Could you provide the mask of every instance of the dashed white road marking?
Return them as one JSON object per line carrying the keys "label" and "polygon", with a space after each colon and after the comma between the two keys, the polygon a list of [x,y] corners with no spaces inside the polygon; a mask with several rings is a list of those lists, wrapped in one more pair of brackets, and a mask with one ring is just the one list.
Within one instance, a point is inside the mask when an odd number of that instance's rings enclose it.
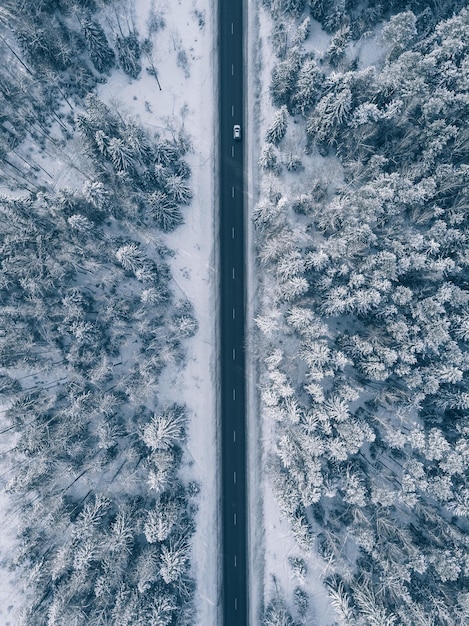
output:
{"label": "dashed white road marking", "polygon": [[235,512],[233,515],[233,523],[235,527],[237,524],[237,516]]}
{"label": "dashed white road marking", "polygon": [[232,198],[236,197],[235,196],[235,188],[236,187],[232,186]]}
{"label": "dashed white road marking", "polygon": [[236,228],[232,227],[232,239],[236,238],[235,237],[235,229]]}
{"label": "dashed white road marking", "polygon": [[236,472],[233,472],[233,483],[236,484],[236,478],[237,480]]}
{"label": "dashed white road marking", "polygon": [[236,315],[235,316],[236,312],[234,307],[232,310],[232,318],[235,319]]}
{"label": "dashed white road marking", "polygon": [[233,397],[233,401],[237,400],[236,399],[236,391],[233,387],[232,393]]}
{"label": "dashed white road marking", "polygon": [[235,360],[236,360],[236,352],[234,347],[232,350],[232,359]]}

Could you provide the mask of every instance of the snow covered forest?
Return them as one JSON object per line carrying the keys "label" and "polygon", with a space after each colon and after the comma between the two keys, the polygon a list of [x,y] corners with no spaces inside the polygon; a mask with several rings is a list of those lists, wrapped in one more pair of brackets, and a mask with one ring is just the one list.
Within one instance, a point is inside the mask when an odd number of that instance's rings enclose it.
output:
{"label": "snow covered forest", "polygon": [[[267,48],[277,55],[271,63],[268,106],[264,102],[264,136],[259,158],[261,194],[253,213],[260,296],[256,320],[265,462],[271,488],[296,540],[296,551],[285,565],[295,582],[294,592],[287,596],[279,583],[267,591],[264,625],[329,624],[316,610],[307,576],[321,576],[340,625],[463,625],[469,623],[469,428],[467,419],[469,407],[469,125],[469,11],[463,2],[319,0],[261,0],[261,18],[271,25]],[[308,570],[315,554],[322,556],[322,565],[313,574]]]}
{"label": "snow covered forest", "polygon": [[[193,624],[196,612],[190,554],[200,484],[180,473],[189,412],[174,393],[172,402],[160,402],[161,380],[168,370],[184,368],[187,340],[198,331],[192,304],[175,287],[168,263],[175,253],[165,244],[165,236],[183,224],[192,198],[191,170],[185,157],[193,149],[185,130],[151,132],[126,111],[101,101],[96,91],[118,67],[132,80],[146,72],[161,87],[153,52],[154,36],[165,28],[164,15],[150,10],[146,34],[137,30],[130,2],[82,0],[5,0],[0,7],[0,91],[1,95],[0,146],[0,317],[0,397],[2,442],[2,484],[9,495],[8,520],[18,520],[18,540],[9,547],[2,544],[2,563],[17,572],[26,591],[18,624],[60,626]],[[178,62],[188,74],[188,60],[175,45]],[[2,624],[9,623],[6,607],[2,607]]]}

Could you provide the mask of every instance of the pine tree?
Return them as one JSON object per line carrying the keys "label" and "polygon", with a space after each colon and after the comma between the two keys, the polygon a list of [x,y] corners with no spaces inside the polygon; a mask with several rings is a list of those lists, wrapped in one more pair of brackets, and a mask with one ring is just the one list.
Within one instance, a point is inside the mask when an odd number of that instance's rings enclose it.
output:
{"label": "pine tree", "polygon": [[295,35],[293,39],[293,45],[301,45],[309,37],[311,25],[311,20],[309,16],[306,16],[303,20],[298,27]]}
{"label": "pine tree", "polygon": [[293,49],[290,53],[286,60],[279,63],[272,70],[271,82],[269,88],[272,101],[275,106],[280,107],[284,105],[288,106],[296,84],[298,72],[301,65],[301,60],[297,50]]}
{"label": "pine tree", "polygon": [[126,36],[116,35],[115,43],[119,61],[122,67],[123,71],[131,77],[135,79],[139,77],[142,68],[140,60],[141,56],[141,50],[137,34],[134,30]]}
{"label": "pine tree", "polygon": [[108,140],[107,151],[114,167],[121,172],[127,172],[135,169],[135,162],[132,150],[129,146],[125,144],[124,140],[120,138],[115,137]]}
{"label": "pine tree", "polygon": [[358,605],[360,613],[365,619],[370,626],[397,626],[398,623],[396,614],[391,613],[377,601],[374,593],[368,585],[364,585],[355,589],[354,590],[354,597]]}
{"label": "pine tree", "polygon": [[319,142],[326,142],[330,144],[334,142],[336,136],[337,126],[341,124],[346,120],[351,109],[352,101],[352,95],[349,88],[343,88],[336,92],[332,91],[323,97],[316,106],[314,113],[310,117],[307,124],[307,134]]}
{"label": "pine tree", "polygon": [[189,186],[183,177],[177,175],[169,176],[165,182],[165,190],[170,197],[175,203],[182,204],[189,204],[192,198],[192,192]]}
{"label": "pine tree", "polygon": [[123,268],[131,271],[135,273],[144,266],[146,259],[135,242],[119,248],[115,254],[116,258]]}
{"label": "pine tree", "polygon": [[82,30],[84,35],[85,41],[90,54],[90,59],[97,70],[102,73],[108,72],[114,66],[115,60],[115,56],[114,52],[110,47],[106,38],[104,31],[99,23],[88,17],[81,21]]}
{"label": "pine tree", "polygon": [[142,163],[150,165],[150,161],[153,155],[151,146],[142,126],[132,121],[127,121],[121,133],[121,136],[124,142],[132,152],[135,159],[138,159]]}
{"label": "pine tree", "polygon": [[[304,171],[304,167],[301,160],[301,157],[292,153],[289,153],[286,163],[286,167],[287,171],[292,172],[300,172]],[[295,209],[296,211],[296,206]]]}
{"label": "pine tree", "polygon": [[291,302],[296,300],[309,291],[309,284],[306,278],[299,276],[295,276],[280,283],[277,287],[277,292],[281,301]]}
{"label": "pine tree", "polygon": [[278,174],[280,169],[278,163],[278,158],[273,145],[269,143],[264,146],[262,150],[261,155],[259,159],[259,164],[263,169],[274,172]]}
{"label": "pine tree", "polygon": [[72,230],[76,231],[84,235],[88,233],[93,230],[93,226],[89,220],[85,216],[77,214],[74,214],[68,218],[68,222]]}
{"label": "pine tree", "polygon": [[336,32],[332,39],[329,47],[327,53],[327,57],[332,66],[336,66],[341,59],[345,56],[346,47],[350,38],[350,25],[345,25]]}
{"label": "pine tree", "polygon": [[331,581],[327,585],[331,602],[338,615],[341,625],[348,626],[356,623],[350,597],[346,591],[342,582]]}
{"label": "pine tree", "polygon": [[279,12],[280,14],[285,13],[292,16],[297,17],[301,15],[305,8],[306,0],[272,0],[271,9],[273,13]]}
{"label": "pine tree", "polygon": [[274,118],[266,133],[266,141],[275,145],[278,145],[285,135],[286,131],[287,131],[288,117],[287,107],[284,104],[275,114]]}
{"label": "pine tree", "polygon": [[294,621],[287,609],[284,603],[279,597],[270,602],[265,611],[263,618],[263,626],[296,626]]}
{"label": "pine tree", "polygon": [[107,205],[109,197],[109,191],[107,191],[103,183],[98,181],[86,181],[83,188],[83,194],[87,201],[91,203],[95,208],[100,210],[105,208]]}
{"label": "pine tree", "polygon": [[148,201],[152,215],[158,227],[165,232],[169,232],[181,225],[184,221],[183,216],[180,209],[169,195],[162,191],[156,191],[148,196]]}

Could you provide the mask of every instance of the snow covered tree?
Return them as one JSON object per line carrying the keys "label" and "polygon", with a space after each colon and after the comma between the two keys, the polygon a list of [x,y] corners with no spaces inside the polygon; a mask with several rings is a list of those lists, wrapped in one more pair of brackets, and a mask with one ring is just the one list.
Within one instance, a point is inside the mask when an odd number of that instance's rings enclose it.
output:
{"label": "snow covered tree", "polygon": [[352,101],[352,95],[350,89],[344,88],[337,91],[331,91],[322,98],[317,105],[313,113],[308,120],[307,127],[307,134],[319,142],[326,142],[330,144],[334,142],[336,135],[337,126],[343,123],[346,119],[351,109]]}
{"label": "snow covered tree", "polygon": [[321,21],[324,29],[327,32],[331,34],[335,32],[343,26],[347,19],[346,10],[346,0],[334,0],[334,2],[326,4],[327,9]]}
{"label": "snow covered tree", "polygon": [[283,60],[286,58],[287,53],[288,39],[288,35],[286,26],[283,21],[276,21],[272,29],[271,36],[271,40],[272,46],[278,59]]}
{"label": "snow covered tree", "polygon": [[175,460],[174,455],[171,451],[163,450],[159,450],[152,455],[148,473],[147,482],[149,489],[153,491],[158,495],[170,489],[171,486],[174,481],[174,472]]}
{"label": "snow covered tree", "polygon": [[91,203],[94,207],[101,210],[105,208],[109,200],[110,193],[107,190],[102,182],[96,181],[86,181],[83,188],[83,194],[87,201]]}
{"label": "snow covered tree", "polygon": [[297,300],[309,290],[309,284],[306,278],[299,276],[294,276],[278,284],[277,289],[278,296],[282,301],[291,302]]}
{"label": "snow covered tree", "polygon": [[327,584],[330,599],[332,605],[335,609],[341,625],[346,626],[355,622],[355,617],[350,596],[346,591],[342,582],[343,581],[330,580]]}
{"label": "snow covered tree", "polygon": [[162,191],[156,191],[148,196],[148,202],[153,217],[158,227],[165,232],[169,232],[173,230],[183,223],[183,216],[179,207],[169,195]]}
{"label": "snow covered tree", "polygon": [[304,170],[304,167],[302,163],[301,157],[292,153],[289,153],[286,162],[286,167],[287,171],[292,172],[300,172]]}
{"label": "snow covered tree", "polygon": [[187,543],[183,539],[179,539],[176,541],[169,540],[169,544],[162,545],[160,560],[160,567],[159,572],[163,579],[167,584],[176,582],[186,574],[188,563],[188,555],[189,551]]}
{"label": "snow covered tree", "polygon": [[142,268],[145,263],[146,259],[136,244],[132,243],[123,246],[118,249],[115,254],[116,258],[123,268],[131,271],[135,273]]}
{"label": "snow covered tree", "polygon": [[311,25],[311,20],[309,16],[306,16],[303,20],[299,25],[297,29],[296,33],[292,41],[293,45],[301,45],[309,37]]}
{"label": "snow covered tree", "polygon": [[166,167],[173,163],[175,163],[180,155],[180,149],[176,143],[168,140],[161,141],[156,141],[155,145],[153,146],[153,150],[155,158],[155,162]]}
{"label": "snow covered tree", "polygon": [[304,583],[307,572],[307,567],[306,563],[303,558],[299,557],[289,557],[288,561],[293,573],[300,583]]}
{"label": "snow covered tree", "polygon": [[273,67],[270,88],[270,93],[272,101],[275,106],[280,107],[284,105],[288,106],[296,84],[298,72],[301,65],[300,55],[294,50],[292,50],[286,60],[279,63]]}
{"label": "snow covered tree", "polygon": [[383,27],[383,38],[389,50],[389,54],[394,58],[409,48],[409,46],[417,34],[416,24],[417,19],[412,11],[407,11],[398,14],[391,17],[388,23]]}
{"label": "snow covered tree", "polygon": [[145,165],[151,166],[153,157],[153,153],[150,141],[143,127],[133,120],[127,120],[121,132],[121,136],[124,142],[132,152],[136,160]]}
{"label": "snow covered tree", "polygon": [[163,595],[159,594],[153,601],[148,612],[147,613],[149,616],[147,624],[150,626],[170,626],[173,620],[173,615],[177,609],[176,598],[169,595]]}
{"label": "snow covered tree", "polygon": [[185,313],[185,314],[173,316],[172,321],[172,329],[175,336],[179,339],[185,337],[191,337],[197,332],[198,326],[197,320],[193,316],[189,314]]}
{"label": "snow covered tree", "polygon": [[184,177],[177,175],[172,175],[167,178],[165,182],[165,190],[170,197],[175,203],[182,204],[189,204],[192,198],[192,192]]}
{"label": "snow covered tree", "polygon": [[274,148],[272,144],[266,144],[263,148],[259,160],[259,164],[263,169],[279,173],[279,167],[277,155]]}
{"label": "snow covered tree", "polygon": [[125,172],[132,171],[135,167],[134,155],[132,149],[120,138],[114,137],[109,139],[106,150],[114,166],[118,171]]}
{"label": "snow covered tree", "polygon": [[332,66],[336,66],[340,60],[344,57],[345,53],[346,47],[350,38],[350,25],[345,25],[336,32],[332,38],[330,45],[327,51],[327,57]]}
{"label": "snow covered tree", "polygon": [[396,615],[388,611],[384,606],[380,604],[375,595],[369,586],[365,585],[354,589],[354,594],[353,594],[359,609],[360,615],[364,617],[367,623],[371,626],[397,626],[398,623]]}
{"label": "snow covered tree", "polygon": [[127,36],[117,35],[115,41],[119,61],[122,67],[123,71],[131,77],[137,79],[140,74],[142,68],[140,60],[141,54],[141,49],[138,39],[138,35],[135,31],[131,31]]}
{"label": "snow covered tree", "polygon": [[158,414],[154,414],[152,420],[143,428],[142,438],[145,444],[153,450],[165,450],[182,444],[185,437],[185,427],[187,419],[184,407],[176,405],[173,406]]}
{"label": "snow covered tree", "polygon": [[120,507],[107,535],[107,540],[106,549],[112,554],[131,554],[133,542],[136,532],[135,514],[131,506],[125,504]]}
{"label": "snow covered tree", "polygon": [[79,214],[74,214],[68,218],[68,222],[72,230],[85,235],[93,230],[93,226],[91,222],[84,216]]}
{"label": "snow covered tree", "polygon": [[170,536],[178,520],[179,514],[175,500],[170,500],[167,502],[157,502],[155,510],[149,510],[144,526],[144,530],[146,538],[149,543],[163,542]]}
{"label": "snow covered tree", "polygon": [[81,21],[81,25],[86,44],[89,51],[91,61],[97,70],[102,73],[108,72],[114,66],[115,60],[115,56],[114,52],[109,45],[103,29],[98,22],[88,17]]}
{"label": "snow covered tree", "polygon": [[29,21],[23,17],[22,27],[17,29],[16,36],[20,45],[26,56],[29,63],[38,69],[45,66],[60,71],[66,70],[71,64],[72,51],[69,40],[67,42],[66,30],[58,27],[57,20],[50,20],[47,24],[43,21]]}
{"label": "snow covered tree", "polygon": [[274,118],[272,122],[267,130],[266,137],[266,141],[273,144],[278,145],[285,135],[287,130],[288,118],[288,113],[287,108],[284,104],[275,114]]}
{"label": "snow covered tree", "polygon": [[273,13],[285,13],[292,16],[297,17],[301,15],[305,8],[306,0],[271,0],[271,9]]}
{"label": "snow covered tree", "polygon": [[263,626],[297,626],[284,603],[280,598],[276,598],[268,604],[263,617]]}
{"label": "snow covered tree", "polygon": [[304,262],[300,251],[296,250],[292,250],[278,258],[276,266],[276,274],[279,281],[282,282],[287,280],[304,274]]}

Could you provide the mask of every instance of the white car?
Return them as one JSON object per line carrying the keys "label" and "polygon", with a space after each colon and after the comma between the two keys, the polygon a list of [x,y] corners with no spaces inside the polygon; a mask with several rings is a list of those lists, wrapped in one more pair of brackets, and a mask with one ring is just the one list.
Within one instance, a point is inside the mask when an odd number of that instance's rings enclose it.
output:
{"label": "white car", "polygon": [[237,124],[233,126],[233,139],[236,140],[240,140],[241,138],[241,126]]}

